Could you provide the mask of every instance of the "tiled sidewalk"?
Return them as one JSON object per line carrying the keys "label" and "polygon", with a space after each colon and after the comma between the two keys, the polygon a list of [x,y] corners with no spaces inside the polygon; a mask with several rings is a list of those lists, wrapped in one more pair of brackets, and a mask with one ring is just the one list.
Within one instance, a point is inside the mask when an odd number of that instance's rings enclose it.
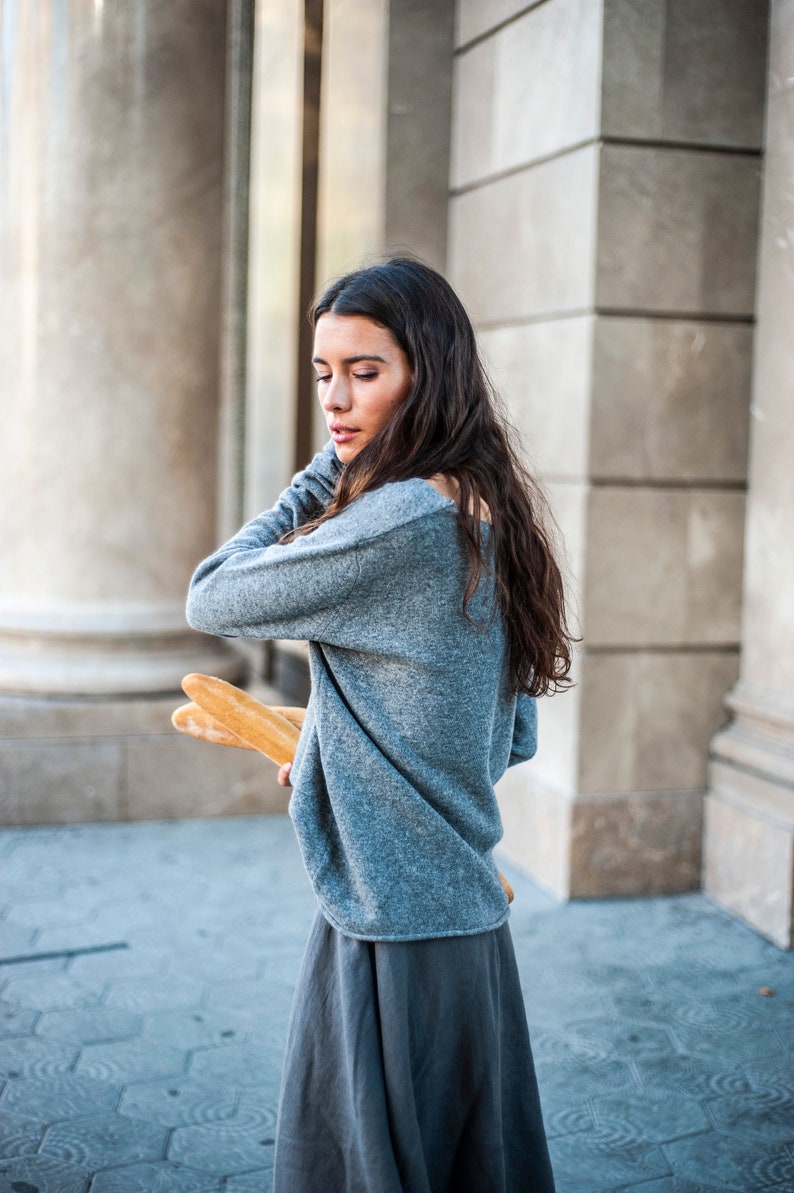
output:
{"label": "tiled sidewalk", "polygon": [[[312,900],[286,817],[0,830],[0,1193],[268,1193],[280,1065],[291,992],[312,912]],[[517,891],[512,920],[559,1193],[712,1193],[794,1189],[794,955],[782,953],[715,909],[700,896],[560,905],[504,866]]]}

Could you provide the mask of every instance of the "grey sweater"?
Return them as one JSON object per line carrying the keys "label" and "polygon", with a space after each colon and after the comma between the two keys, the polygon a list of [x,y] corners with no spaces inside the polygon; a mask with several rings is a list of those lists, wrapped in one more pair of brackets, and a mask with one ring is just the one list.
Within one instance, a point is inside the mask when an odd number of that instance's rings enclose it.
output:
{"label": "grey sweater", "polygon": [[507,902],[491,852],[503,833],[493,786],[509,765],[531,757],[536,749],[536,701],[509,693],[505,628],[494,606],[492,581],[485,575],[468,609],[477,626],[463,617],[462,602],[469,557],[458,532],[456,504],[420,478],[389,484],[358,498],[339,515],[288,544],[277,545],[281,535],[318,515],[330,502],[341,467],[331,442],[292,483],[273,508],[247,523],[237,535],[197,568],[188,597],[188,619],[193,628],[217,635],[309,640],[312,693],[293,768],[290,809],[305,864],[323,912],[332,925],[351,936],[376,940],[403,940],[476,933],[497,927],[507,916]]}

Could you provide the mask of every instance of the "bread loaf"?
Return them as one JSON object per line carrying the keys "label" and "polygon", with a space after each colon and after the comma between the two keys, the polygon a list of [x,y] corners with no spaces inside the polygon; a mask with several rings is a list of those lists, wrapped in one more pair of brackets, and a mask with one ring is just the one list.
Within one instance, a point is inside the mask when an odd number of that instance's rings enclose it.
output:
{"label": "bread loaf", "polygon": [[225,729],[248,746],[264,754],[280,766],[293,761],[300,734],[299,728],[283,714],[263,704],[248,693],[221,679],[192,672],[182,680],[182,686],[188,696]]}
{"label": "bread loaf", "polygon": [[192,701],[181,706],[174,711],[171,718],[172,723],[179,731],[198,739],[218,744],[253,750],[255,748],[234,735],[218,720],[196,703]]}

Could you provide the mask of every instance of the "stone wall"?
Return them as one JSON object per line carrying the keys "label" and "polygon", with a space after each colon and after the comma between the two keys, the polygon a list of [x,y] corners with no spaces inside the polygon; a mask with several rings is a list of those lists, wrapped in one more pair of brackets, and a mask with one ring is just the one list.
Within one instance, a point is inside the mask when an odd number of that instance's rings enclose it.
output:
{"label": "stone wall", "polygon": [[540,754],[502,782],[507,849],[543,882],[565,896],[682,891],[699,885],[702,805],[709,739],[725,718],[721,700],[738,673],[745,479],[766,43],[766,7],[705,0],[641,6],[628,0],[551,0],[533,5],[463,0],[458,4],[449,267],[476,320],[492,371],[549,493],[566,542],[571,600],[584,638],[576,663],[576,688],[540,706]]}

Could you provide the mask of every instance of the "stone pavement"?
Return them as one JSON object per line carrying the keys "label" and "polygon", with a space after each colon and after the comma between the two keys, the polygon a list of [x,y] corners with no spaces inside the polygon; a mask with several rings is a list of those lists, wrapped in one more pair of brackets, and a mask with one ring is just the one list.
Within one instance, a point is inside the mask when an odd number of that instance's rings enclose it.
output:
{"label": "stone pavement", "polygon": [[[268,1193],[279,1075],[291,993],[313,908],[288,819],[269,817],[3,830],[0,838],[0,1193]],[[559,1193],[702,1193],[794,1190],[794,955],[784,954],[695,895],[665,899],[605,901],[560,905],[504,865],[517,891],[512,920]]]}

